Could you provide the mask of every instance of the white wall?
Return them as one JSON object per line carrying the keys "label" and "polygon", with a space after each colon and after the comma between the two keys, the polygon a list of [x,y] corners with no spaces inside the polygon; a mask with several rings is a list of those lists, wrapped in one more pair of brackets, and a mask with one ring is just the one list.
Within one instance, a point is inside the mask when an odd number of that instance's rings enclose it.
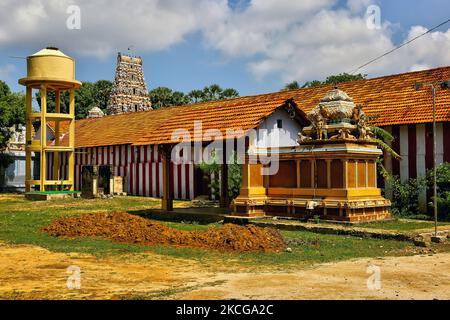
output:
{"label": "white wall", "polygon": [[[301,129],[301,126],[294,120],[290,118],[287,112],[283,109],[279,109],[273,113],[273,114],[263,121],[257,129],[257,136],[251,138],[250,146],[259,148],[278,147],[282,147],[297,146],[298,133]],[[282,120],[283,127],[280,129],[277,128],[277,120]]]}

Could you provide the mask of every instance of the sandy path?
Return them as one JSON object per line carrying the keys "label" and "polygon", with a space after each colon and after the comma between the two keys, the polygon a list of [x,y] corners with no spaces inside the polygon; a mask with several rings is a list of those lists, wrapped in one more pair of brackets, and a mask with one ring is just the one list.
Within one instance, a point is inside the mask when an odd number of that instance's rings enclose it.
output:
{"label": "sandy path", "polygon": [[[318,265],[312,268],[291,272],[269,272],[257,274],[243,271],[234,273],[214,272],[214,266],[208,266],[189,260],[175,259],[150,253],[100,258],[85,254],[65,253],[54,253],[38,247],[0,244],[0,298],[13,299],[68,299],[72,298],[91,299],[123,298],[192,299],[362,299],[450,299],[450,253],[404,257],[393,257],[378,259],[362,259]],[[367,267],[369,262],[381,268],[381,290],[369,290],[367,286]],[[67,266],[75,265],[81,267],[81,290],[71,290],[67,289]]]}
{"label": "sandy path", "polygon": [[[360,259],[335,263],[323,264],[312,268],[291,273],[271,273],[255,275],[246,273],[234,274],[217,274],[215,280],[223,279],[228,281],[219,287],[204,288],[178,295],[174,298],[197,299],[209,298],[214,299],[355,299],[450,299],[450,254],[445,253],[428,256],[392,257],[377,259]],[[369,263],[380,267],[380,277],[381,290],[368,290],[367,280],[370,274],[366,273]]]}

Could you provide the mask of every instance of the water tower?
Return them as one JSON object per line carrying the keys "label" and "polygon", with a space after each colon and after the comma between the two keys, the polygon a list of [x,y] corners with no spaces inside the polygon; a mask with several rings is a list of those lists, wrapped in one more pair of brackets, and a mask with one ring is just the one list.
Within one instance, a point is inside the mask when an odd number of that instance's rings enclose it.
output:
{"label": "water tower", "polygon": [[[39,192],[43,192],[59,190],[73,191],[74,183],[75,102],[75,90],[81,86],[81,82],[75,80],[75,60],[53,47],[47,47],[32,55],[27,58],[27,77],[19,80],[20,84],[26,86],[26,192],[31,192],[33,187],[39,187]],[[38,177],[32,178],[32,153],[40,160]],[[62,92],[68,92],[69,99],[68,110],[61,110],[61,96]],[[38,90],[40,94],[40,112],[33,109],[32,102],[33,96]],[[66,157],[68,168],[67,172],[63,178],[60,171],[60,162],[62,157]],[[55,99],[55,110],[48,110],[48,96],[53,91]],[[33,138],[33,126],[35,122],[40,122],[40,128]],[[54,131],[55,141],[48,141],[48,129]],[[52,173],[48,172],[47,160],[52,154]]]}

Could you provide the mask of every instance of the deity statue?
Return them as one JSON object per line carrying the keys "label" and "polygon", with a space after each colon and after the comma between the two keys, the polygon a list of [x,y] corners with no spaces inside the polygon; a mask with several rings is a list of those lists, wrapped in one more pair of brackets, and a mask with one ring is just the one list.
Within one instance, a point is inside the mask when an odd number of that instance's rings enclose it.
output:
{"label": "deity statue", "polygon": [[[336,88],[327,93],[327,95],[322,99],[316,107],[306,115],[311,125],[303,129],[299,140],[300,143],[305,142],[311,139],[320,140],[357,140],[356,136],[360,140],[372,140],[373,135],[368,124],[368,118],[360,106],[355,105],[352,98],[344,92]],[[332,137],[328,138],[329,134]]]}

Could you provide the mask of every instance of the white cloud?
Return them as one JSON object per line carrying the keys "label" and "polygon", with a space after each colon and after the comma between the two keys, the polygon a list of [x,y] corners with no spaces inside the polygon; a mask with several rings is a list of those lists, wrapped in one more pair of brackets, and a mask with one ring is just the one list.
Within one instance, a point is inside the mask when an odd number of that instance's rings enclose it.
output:
{"label": "white cloud", "polygon": [[[284,2],[279,6],[276,0],[271,8],[266,0],[253,0],[245,11],[235,13],[230,11],[225,20],[206,31],[205,35],[208,45],[221,51],[225,55],[233,57],[252,57],[247,67],[256,78],[263,79],[268,76],[279,76],[284,81],[322,79],[331,74],[353,71],[357,67],[395,47],[392,38],[395,25],[384,20],[380,30],[372,30],[367,27],[365,14],[367,6],[376,2],[372,0],[347,0],[347,6],[336,10],[335,1],[306,2],[296,7]],[[450,43],[450,29],[446,32],[434,32],[357,72],[377,75],[404,72],[418,68],[450,65],[449,47]],[[412,27],[405,41],[425,31],[424,27]]]}
{"label": "white cloud", "polygon": [[[0,5],[0,47],[39,49],[47,45],[55,45],[71,54],[79,54],[97,57],[107,57],[132,45],[138,53],[164,50],[175,44],[182,42],[188,34],[201,33],[206,47],[216,50],[229,59],[245,57],[248,62],[247,69],[257,78],[263,79],[268,76],[280,77],[282,81],[322,79],[328,75],[340,72],[347,72],[394,47],[392,36],[395,26],[388,21],[384,21],[381,30],[369,30],[365,20],[365,8],[377,0],[349,0],[337,9],[337,0],[304,0],[300,1],[284,0],[253,0],[235,9],[229,8],[227,0],[123,0],[119,1],[99,0],[1,0]],[[433,32],[360,71],[372,75],[386,74],[450,64],[450,29],[445,32]],[[67,7],[72,4],[80,5],[81,11],[81,30],[66,29]],[[410,39],[426,30],[422,26],[411,27],[406,39]]]}
{"label": "white cloud", "polygon": [[[123,0],[119,1],[101,0],[94,1],[88,0],[2,0],[0,7],[0,46],[22,46],[40,48],[50,44],[55,45],[69,52],[75,52],[92,56],[103,57],[119,50],[125,50],[132,44],[139,52],[162,50],[182,41],[187,34],[200,30],[209,20],[208,15],[225,10],[227,6],[225,0],[185,0],[181,1],[171,0],[147,0],[143,1]],[[66,13],[68,6],[74,4],[79,5],[81,12],[81,30],[69,30],[66,26],[66,21],[70,15]]]}
{"label": "white cloud", "polygon": [[0,66],[0,80],[5,80],[10,78],[15,71],[16,69],[14,65],[10,64],[7,64],[3,66]]}
{"label": "white cloud", "polygon": [[357,13],[366,12],[367,8],[372,4],[376,4],[374,0],[347,0],[347,6],[350,10],[353,13]]}

